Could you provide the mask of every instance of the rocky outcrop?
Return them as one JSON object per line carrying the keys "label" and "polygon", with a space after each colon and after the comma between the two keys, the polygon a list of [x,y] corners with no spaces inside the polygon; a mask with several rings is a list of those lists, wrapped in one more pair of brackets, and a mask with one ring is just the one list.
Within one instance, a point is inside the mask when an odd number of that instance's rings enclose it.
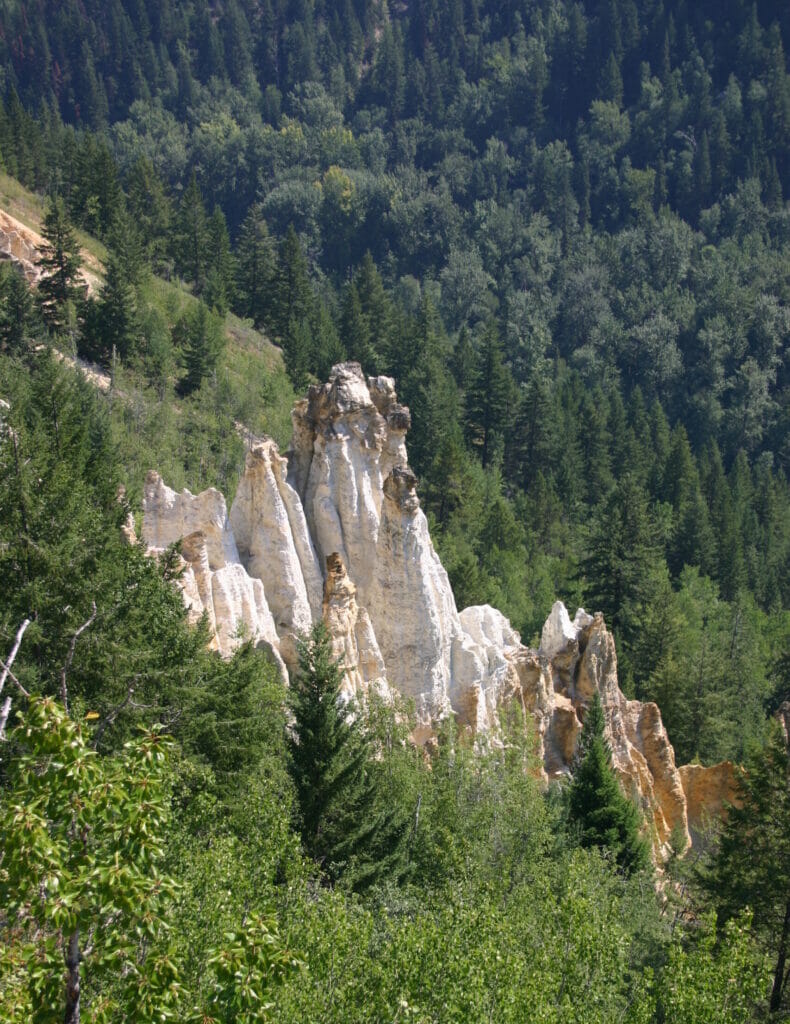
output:
{"label": "rocky outcrop", "polygon": [[335,657],[339,659],[343,672],[343,684],[342,691],[347,698],[365,696],[373,692],[388,701],[392,695],[387,682],[385,666],[367,610],[359,606],[356,597],[357,590],[347,573],[338,553],[327,555],[322,614],[332,640]]}
{"label": "rocky outcrop", "polygon": [[[421,733],[431,732],[432,724],[455,709],[467,714],[470,688],[488,689],[487,656],[462,627],[446,572],[436,554],[416,492],[416,478],[407,465],[405,435],[411,423],[408,409],[398,403],[393,381],[388,377],[364,378],[358,363],[346,363],[334,368],[328,383],[310,388],[309,395],[294,410],[293,450],[289,457],[289,479],[301,497],[311,535],[320,559],[337,553],[357,589],[357,600],[366,610],[387,669],[389,686],[415,702]],[[475,712],[474,727],[485,724]],[[478,700],[475,705],[482,711],[486,701]]]}
{"label": "rocky outcrop", "polygon": [[157,472],[150,472],[146,478],[142,538],[150,554],[159,555],[178,541],[183,562],[180,585],[191,619],[196,622],[205,616],[211,635],[211,646],[228,657],[245,639],[267,649],[283,674],[285,670],[279,651],[279,639],[261,581],[249,576],[241,562],[229,522],[224,497],[214,488],[195,496],[187,490],[176,492],[166,486]]}
{"label": "rocky outcrop", "polygon": [[309,630],[311,623],[320,617],[323,585],[322,574],[299,496],[286,478],[287,463],[272,440],[267,439],[254,445],[247,454],[245,468],[230,513],[230,523],[240,559],[250,576],[261,582],[274,619],[281,654],[290,667],[296,663],[295,636]]}
{"label": "rocky outcrop", "polygon": [[40,250],[46,243],[42,237],[5,212],[0,210],[0,259],[11,261],[23,276],[29,285],[36,285],[41,275],[37,262]]}
{"label": "rocky outcrop", "polygon": [[[10,261],[24,277],[28,284],[33,286],[37,285],[42,276],[38,261],[42,250],[46,248],[48,243],[41,235],[12,216],[4,210],[0,210],[0,260]],[[100,268],[94,257],[89,253],[83,251],[81,255],[85,264],[79,274],[88,294],[96,293],[100,285],[98,274]]]}
{"label": "rocky outcrop", "polygon": [[670,836],[676,828],[688,842],[688,826],[685,795],[672,748],[656,704],[627,700],[618,686],[615,643],[600,614],[591,616],[580,608],[572,622],[562,602],[556,602],[544,627],[539,650],[514,649],[508,655],[518,680],[520,696],[535,722],[538,746],[546,777],[550,780],[570,774],[577,740],[593,694],[599,692],[605,714],[613,761],[624,788],[642,808],[652,827],[654,845],[658,853],[667,853]]}
{"label": "rocky outcrop", "polygon": [[695,846],[702,845],[706,836],[726,811],[726,806],[738,803],[738,779],[739,769],[731,762],[725,761],[709,767],[694,764],[681,766],[679,772],[686,800],[688,824],[692,842]]}
{"label": "rocky outcrop", "polygon": [[627,700],[618,686],[615,644],[601,616],[578,610],[572,621],[563,603],[556,602],[544,626],[538,651],[525,647],[502,613],[486,605],[457,610],[449,580],[434,549],[407,459],[405,436],[410,424],[409,410],[399,404],[391,378],[365,378],[357,363],[335,366],[326,385],[314,386],[293,411],[293,449],[284,457],[270,438],[253,441],[229,516],[222,495],[212,488],[198,495],[173,492],[153,472],[146,483],[142,537],[154,554],[179,540],[185,564],[181,583],[191,616],[207,616],[215,647],[227,656],[245,635],[269,649],[282,669],[296,665],[296,637],[323,615],[344,670],[343,692],[350,698],[376,692],[388,699],[395,693],[413,701],[417,715],[415,742],[429,742],[442,718],[453,713],[468,732],[499,737],[502,708],[515,701],[532,717],[543,776],[550,781],[570,774],[578,737],[594,692],[601,696],[614,763],[626,790],[640,803],[649,820],[657,856],[667,852],[673,831],[687,839],[708,806],[721,809],[727,769],[707,769],[707,783],[693,771],[678,770],[657,705]]}

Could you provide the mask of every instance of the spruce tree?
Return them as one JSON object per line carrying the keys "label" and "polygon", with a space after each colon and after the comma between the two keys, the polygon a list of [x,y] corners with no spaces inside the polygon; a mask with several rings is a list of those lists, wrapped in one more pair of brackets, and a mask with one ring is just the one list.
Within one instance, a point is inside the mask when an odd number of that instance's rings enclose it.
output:
{"label": "spruce tree", "polygon": [[59,196],[51,200],[44,219],[42,233],[48,244],[41,252],[38,261],[43,273],[38,287],[43,315],[50,329],[56,332],[62,331],[67,323],[67,304],[78,299],[80,291],[77,283],[82,262],[75,233],[69,220],[64,202]]}
{"label": "spruce tree", "polygon": [[137,227],[145,250],[154,267],[160,266],[165,256],[172,215],[172,205],[166,193],[165,186],[150,160],[142,155],[131,168],[126,184],[127,204],[129,215]]}
{"label": "spruce tree", "polygon": [[367,251],[355,276],[354,282],[359,298],[362,311],[368,323],[370,345],[375,357],[378,362],[383,354],[391,345],[391,337],[393,330],[394,311],[371,253]]}
{"label": "spruce tree", "polygon": [[275,266],[275,252],[259,205],[254,205],[250,209],[242,225],[239,239],[236,288],[241,315],[252,320],[255,327],[260,327],[267,321],[271,306],[271,291]]}
{"label": "spruce tree", "polygon": [[289,768],[296,790],[299,815],[298,825],[305,852],[318,863],[327,879],[333,883],[339,881],[358,891],[382,879],[401,877],[405,870],[404,827],[392,809],[387,809],[375,783],[371,745],[340,696],[343,668],[333,655],[329,634],[324,623],[319,621],[299,645],[299,665],[288,694],[294,724],[289,739],[290,756]]}
{"label": "spruce tree", "polygon": [[82,353],[108,367],[111,361],[113,349],[123,361],[135,352],[140,340],[141,331],[137,305],[137,296],[134,288],[126,276],[120,259],[113,252],[107,261],[106,276],[97,311],[97,337],[93,346],[80,345]]}
{"label": "spruce tree", "polygon": [[181,200],[176,219],[174,236],[172,240],[173,254],[177,272],[180,273],[200,291],[204,284],[209,233],[206,211],[194,171]]}
{"label": "spruce tree", "polygon": [[34,306],[30,288],[22,275],[12,266],[0,267],[0,348],[17,354],[25,350],[28,333],[34,323]]}
{"label": "spruce tree", "polygon": [[623,794],[613,767],[611,750],[604,737],[605,719],[599,695],[595,692],[586,716],[578,748],[574,776],[568,794],[569,819],[578,828],[581,845],[585,847],[597,846],[608,849],[619,867],[628,875],[649,865],[648,843],[640,834],[642,819],[637,807]]}
{"label": "spruce tree", "polygon": [[369,326],[367,317],[363,314],[359,295],[355,284],[352,280],[347,286],[344,292],[341,307],[341,334],[344,346],[350,358],[360,363],[364,372],[370,373],[374,372],[376,361],[372,350]]}
{"label": "spruce tree", "polygon": [[479,450],[483,468],[488,465],[494,453],[496,439],[503,433],[507,420],[508,413],[513,404],[514,388],[512,377],[503,359],[501,344],[496,326],[493,322],[487,327],[480,344],[473,376],[466,398],[466,426],[470,441]]}
{"label": "spruce tree", "polygon": [[272,293],[272,323],[275,335],[284,337],[292,320],[297,323],[308,316],[314,303],[308,272],[307,264],[298,235],[292,224],[279,247],[276,272],[274,276]]}
{"label": "spruce tree", "polygon": [[231,251],[229,234],[224,214],[219,207],[215,207],[208,224],[206,273],[202,296],[207,305],[216,310],[222,317],[226,314],[234,296],[235,286],[236,261]]}
{"label": "spruce tree", "polygon": [[764,749],[752,759],[748,771],[739,778],[738,806],[730,807],[722,831],[718,849],[704,880],[722,918],[726,921],[748,905],[754,913],[753,928],[773,961],[773,981],[769,1007],[772,1015],[787,1007],[790,994],[790,846],[790,753],[781,726],[775,721]]}
{"label": "spruce tree", "polygon": [[180,384],[180,390],[185,394],[189,394],[198,389],[205,378],[214,371],[225,343],[222,322],[216,313],[208,309],[204,303],[198,302],[194,308],[181,316],[173,329],[173,342],[181,350],[186,373]]}
{"label": "spruce tree", "polygon": [[[597,509],[590,532],[586,552],[579,562],[584,580],[585,603],[603,613],[609,626],[615,630],[621,669],[621,682],[633,682],[632,675],[636,665],[633,660],[634,651],[639,642],[650,608],[669,585],[668,572],[658,538],[658,526],[651,511],[644,488],[633,474],[627,473]],[[642,662],[639,666],[644,679],[655,666]]]}

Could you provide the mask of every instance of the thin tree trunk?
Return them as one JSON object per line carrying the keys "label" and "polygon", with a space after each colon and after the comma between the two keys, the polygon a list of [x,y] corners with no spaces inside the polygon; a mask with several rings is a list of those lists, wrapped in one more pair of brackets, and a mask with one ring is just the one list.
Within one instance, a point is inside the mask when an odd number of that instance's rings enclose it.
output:
{"label": "thin tree trunk", "polygon": [[777,1012],[780,1008],[785,979],[785,967],[790,937],[790,900],[787,901],[774,976],[769,1009],[772,1014]]}
{"label": "thin tree trunk", "polygon": [[80,1024],[80,964],[79,929],[77,926],[68,939],[66,955],[67,978],[66,987],[66,1006],[64,1020],[65,1024]]}

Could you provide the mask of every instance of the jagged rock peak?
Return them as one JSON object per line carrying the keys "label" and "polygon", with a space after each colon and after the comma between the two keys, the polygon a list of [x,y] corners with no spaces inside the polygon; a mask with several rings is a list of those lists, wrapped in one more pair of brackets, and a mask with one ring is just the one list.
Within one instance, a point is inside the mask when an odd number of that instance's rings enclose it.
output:
{"label": "jagged rock peak", "polygon": [[304,401],[304,416],[316,431],[331,432],[336,421],[357,412],[370,412],[372,406],[390,429],[404,434],[410,428],[410,414],[408,408],[398,402],[393,378],[383,376],[365,377],[359,362],[345,362],[333,366],[328,381],[322,385],[314,385],[309,388],[307,397]]}
{"label": "jagged rock peak", "polygon": [[[447,574],[434,549],[404,445],[410,414],[398,401],[393,380],[387,377],[365,378],[358,363],[335,365],[327,383],[312,388],[293,410],[293,450],[284,457],[271,439],[260,439],[251,447],[230,514],[219,491],[175,493],[153,472],[146,481],[142,538],[154,553],[181,539],[186,568],[181,584],[192,615],[207,614],[217,649],[230,655],[242,633],[269,647],[278,663],[292,669],[297,662],[296,639],[323,616],[344,669],[343,692],[351,699],[373,691],[412,699],[416,710],[415,742],[430,743],[442,718],[452,714],[472,734],[487,732],[497,739],[502,705],[516,699],[534,721],[543,776],[547,781],[569,775],[584,716],[595,691],[601,696],[615,766],[626,789],[638,798],[650,822],[656,856],[666,854],[673,829],[688,837],[708,801],[727,790],[728,771],[680,774],[657,705],[627,700],[618,686],[615,643],[600,614],[578,610],[572,621],[563,602],[556,602],[544,626],[538,651],[526,648],[503,614],[485,605],[458,611]],[[690,823],[688,803],[693,790],[694,812]]]}
{"label": "jagged rock peak", "polygon": [[555,601],[550,614],[543,627],[539,652],[545,656],[551,658],[577,640],[581,631],[591,624],[594,619],[582,608],[578,609],[572,622],[563,601]]}
{"label": "jagged rock peak", "polygon": [[280,654],[280,642],[261,581],[250,577],[241,563],[223,495],[213,487],[195,496],[185,489],[178,493],[166,486],[158,473],[151,471],[145,480],[142,538],[149,553],[156,556],[176,542],[180,542],[183,570],[179,582],[190,619],[195,622],[206,616],[212,635],[211,645],[227,657],[247,638],[268,650],[281,673],[285,676],[285,666]]}

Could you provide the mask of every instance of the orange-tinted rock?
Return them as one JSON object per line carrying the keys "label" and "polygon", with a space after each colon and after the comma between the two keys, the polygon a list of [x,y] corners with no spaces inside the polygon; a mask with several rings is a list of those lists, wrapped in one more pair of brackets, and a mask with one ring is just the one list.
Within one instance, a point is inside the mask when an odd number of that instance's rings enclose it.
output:
{"label": "orange-tinted rock", "polygon": [[698,846],[712,825],[726,813],[726,805],[736,803],[738,798],[738,777],[739,769],[728,760],[709,767],[693,764],[681,766],[679,770],[686,801],[688,821],[693,843]]}

